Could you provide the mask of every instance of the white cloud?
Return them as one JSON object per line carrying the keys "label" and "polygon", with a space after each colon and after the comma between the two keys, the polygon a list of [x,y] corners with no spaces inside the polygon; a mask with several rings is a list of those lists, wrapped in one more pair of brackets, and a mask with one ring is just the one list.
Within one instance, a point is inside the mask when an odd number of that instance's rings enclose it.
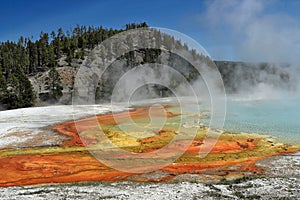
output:
{"label": "white cloud", "polygon": [[[269,1],[247,0],[242,1],[238,0],[225,0],[217,1],[206,1],[206,11],[201,17],[202,22],[207,24],[213,34],[218,37],[222,37],[230,43],[229,45],[233,45],[235,55],[238,59],[252,61],[285,62],[290,62],[297,63],[300,59],[300,23],[287,13],[279,13],[268,11],[268,7],[276,5],[276,1]],[[225,32],[231,35],[222,35]]]}

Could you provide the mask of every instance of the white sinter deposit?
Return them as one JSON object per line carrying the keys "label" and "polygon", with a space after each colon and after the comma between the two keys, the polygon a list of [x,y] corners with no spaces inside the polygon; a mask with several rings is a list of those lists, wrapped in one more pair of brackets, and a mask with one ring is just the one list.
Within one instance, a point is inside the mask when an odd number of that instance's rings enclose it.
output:
{"label": "white sinter deposit", "polygon": [[[35,140],[35,146],[52,145],[59,144],[61,136],[44,127],[58,123],[75,119],[83,118],[89,116],[104,114],[109,112],[113,109],[111,105],[80,105],[75,106],[69,105],[60,105],[56,106],[37,107],[18,109],[14,110],[0,111],[0,149],[11,148],[21,148],[26,146],[26,144],[32,144],[31,140]],[[114,106],[113,110],[116,112],[126,110],[126,108],[121,106]]]}

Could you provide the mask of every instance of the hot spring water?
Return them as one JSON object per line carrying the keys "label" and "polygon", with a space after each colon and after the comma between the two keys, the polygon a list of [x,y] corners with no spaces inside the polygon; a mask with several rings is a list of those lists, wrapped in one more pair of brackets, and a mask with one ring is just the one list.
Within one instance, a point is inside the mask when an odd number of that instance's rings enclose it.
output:
{"label": "hot spring water", "polygon": [[[276,141],[293,144],[300,144],[300,98],[296,97],[271,99],[259,99],[258,100],[237,98],[228,96],[227,100],[226,115],[223,130],[225,131],[237,133],[253,133],[273,136]],[[199,105],[192,102],[184,102],[184,110],[193,116],[198,109],[195,107]],[[200,105],[200,111],[205,115],[207,113],[209,116],[209,106],[205,103],[201,102]],[[155,103],[170,104],[175,100],[172,98],[166,98],[164,99],[160,99]],[[209,125],[210,117],[204,117],[200,119],[205,125]],[[173,107],[175,113],[180,112],[179,107]]]}
{"label": "hot spring water", "polygon": [[269,99],[254,101],[245,101],[229,98],[227,102],[227,115],[225,121],[224,130],[235,132],[242,132],[259,133],[273,136],[280,141],[295,144],[295,143],[300,144],[300,113],[299,98],[275,99]]}

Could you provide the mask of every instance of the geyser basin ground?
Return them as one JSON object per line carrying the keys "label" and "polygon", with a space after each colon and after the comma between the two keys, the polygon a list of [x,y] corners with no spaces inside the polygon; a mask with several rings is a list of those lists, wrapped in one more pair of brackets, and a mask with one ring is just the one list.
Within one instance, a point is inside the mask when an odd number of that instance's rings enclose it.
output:
{"label": "geyser basin ground", "polygon": [[[198,151],[202,147],[207,127],[200,127],[192,143],[182,156],[177,159],[170,165],[156,171],[148,172],[152,169],[145,169],[145,173],[137,174],[119,171],[106,166],[92,156],[85,146],[106,147],[99,136],[99,129],[90,121],[96,117],[84,117],[95,113],[100,114],[97,118],[105,133],[112,143],[129,152],[144,153],[154,151],[166,145],[175,135],[182,134],[175,131],[175,126],[179,121],[180,117],[174,107],[164,107],[168,120],[162,129],[151,132],[137,132],[128,136],[118,129],[112,115],[109,111],[109,106],[89,106],[76,108],[84,119],[80,120],[82,126],[76,129],[75,124],[72,120],[72,108],[67,106],[23,109],[14,111],[1,112],[1,123],[7,125],[17,119],[23,122],[18,124],[18,129],[10,130],[3,128],[1,136],[12,140],[10,144],[2,143],[0,155],[0,186],[9,186],[48,183],[61,183],[87,181],[118,181],[122,180],[144,182],[184,181],[197,179],[207,181],[217,181],[224,178],[229,179],[254,175],[258,176],[265,174],[264,169],[255,165],[257,161],[274,155],[299,151],[300,147],[296,145],[288,145],[272,140],[268,136],[253,134],[239,134],[223,133],[209,155],[203,159],[199,158]],[[149,123],[149,107],[137,107],[130,112],[131,117],[139,123]],[[123,124],[127,123],[126,115],[120,111],[129,109],[118,107],[120,113],[116,114],[123,117]],[[182,139],[177,141],[178,145],[173,151],[180,151],[180,143],[184,141],[184,136]],[[23,141],[17,140],[19,147],[12,145],[16,138],[21,137]],[[38,139],[34,139],[33,131],[37,131]],[[24,132],[22,127],[27,127],[23,138],[20,133]],[[125,158],[129,165],[133,160]],[[120,159],[120,157],[111,157],[110,159]],[[55,135],[55,140],[48,135]],[[158,108],[157,117],[161,113]],[[42,127],[39,120],[44,122]],[[187,174],[196,174],[191,177]],[[135,133],[138,137],[134,137]]]}

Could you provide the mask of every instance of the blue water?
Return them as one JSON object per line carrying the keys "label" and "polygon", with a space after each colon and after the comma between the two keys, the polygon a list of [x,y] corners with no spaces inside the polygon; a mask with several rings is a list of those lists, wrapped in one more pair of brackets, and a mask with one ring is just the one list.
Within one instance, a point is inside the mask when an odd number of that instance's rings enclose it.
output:
{"label": "blue water", "polygon": [[242,132],[259,133],[274,136],[280,141],[291,143],[296,144],[294,143],[300,144],[300,98],[288,98],[286,99],[260,100],[258,101],[236,101],[229,99],[227,103],[227,115],[225,121],[224,129],[228,131],[235,132]]}
{"label": "blue water", "polygon": [[[300,144],[300,96],[292,97],[276,99],[261,99],[255,100],[230,97],[227,98],[227,110],[223,130],[236,133],[254,133],[272,136],[276,141],[293,144]],[[187,102],[184,106],[184,110],[188,112],[195,112],[199,109],[195,107],[196,103]],[[201,113],[211,114],[209,105],[199,103]],[[201,122],[207,125],[209,125],[211,118],[201,118]],[[175,113],[179,111],[175,106]]]}

